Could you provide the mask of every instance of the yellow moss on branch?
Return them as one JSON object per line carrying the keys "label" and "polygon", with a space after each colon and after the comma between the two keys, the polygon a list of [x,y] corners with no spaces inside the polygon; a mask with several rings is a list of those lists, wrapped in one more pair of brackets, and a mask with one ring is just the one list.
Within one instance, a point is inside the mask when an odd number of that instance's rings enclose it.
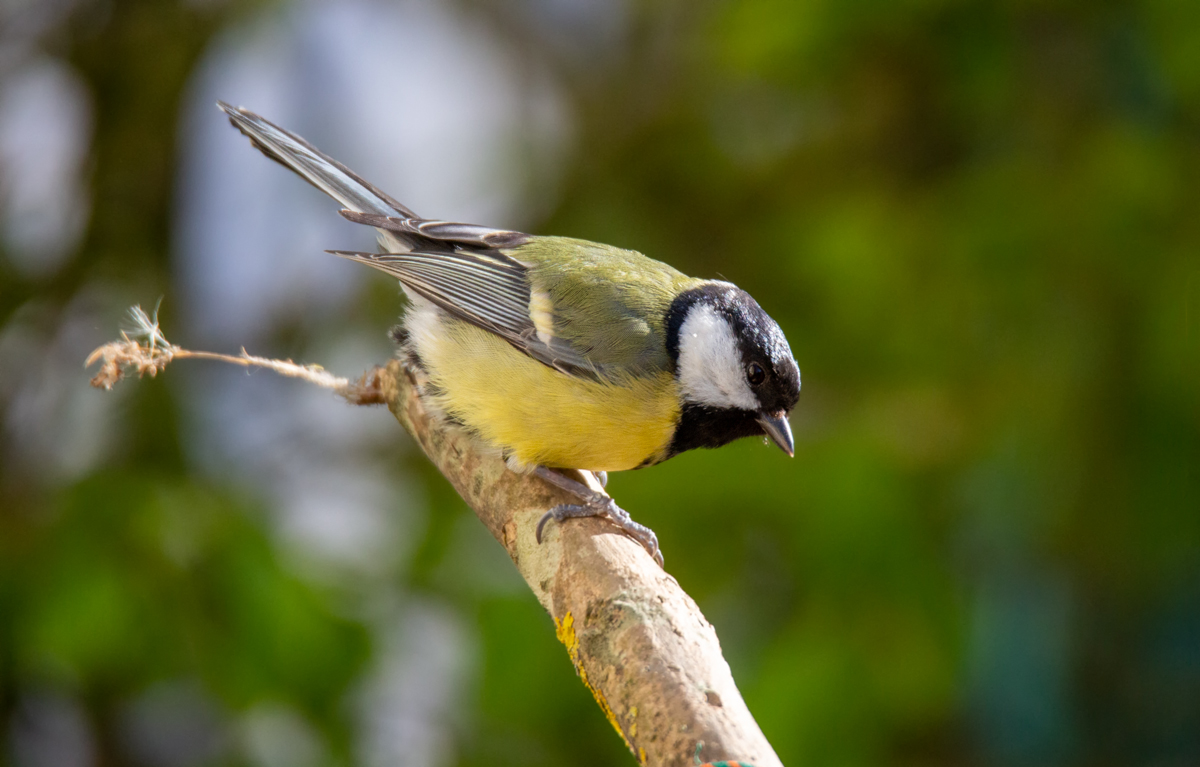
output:
{"label": "yellow moss on branch", "polygon": [[[589,682],[587,671],[580,662],[580,653],[579,642],[574,630],[574,616],[568,611],[561,620],[552,616],[556,626],[556,635],[560,642],[564,645],[582,683],[590,691],[609,722],[625,742],[632,751],[634,746],[621,726],[603,693]],[[636,706],[631,712],[636,716]]]}

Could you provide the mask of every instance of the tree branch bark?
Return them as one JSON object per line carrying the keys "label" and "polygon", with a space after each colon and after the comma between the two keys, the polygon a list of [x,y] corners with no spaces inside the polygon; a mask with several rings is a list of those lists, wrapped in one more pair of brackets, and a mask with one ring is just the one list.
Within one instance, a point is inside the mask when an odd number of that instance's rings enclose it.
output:
{"label": "tree branch bark", "polygon": [[744,703],[721,652],[714,629],[675,580],[654,563],[642,546],[603,520],[591,518],[548,525],[541,545],[534,538],[535,525],[548,508],[576,500],[537,478],[509,472],[500,458],[475,451],[471,439],[456,429],[446,429],[424,409],[412,379],[398,361],[376,370],[374,381],[389,409],[502,545],[551,617],[581,679],[641,765],[693,766],[699,743],[702,762],[739,761],[759,767],[782,766]]}
{"label": "tree branch bark", "polygon": [[101,363],[91,385],[109,389],[128,372],[154,376],[176,359],[213,359],[245,366],[262,367],[330,389],[353,404],[385,404],[502,545],[552,619],[581,680],[641,764],[691,767],[698,755],[706,762],[734,761],[758,767],[782,767],[740,696],[713,629],[691,598],[650,557],[643,547],[606,521],[591,517],[548,526],[541,545],[535,539],[536,524],[549,508],[577,500],[534,476],[511,473],[498,455],[477,451],[471,439],[458,429],[446,427],[425,410],[412,377],[397,360],[367,373],[357,382],[329,374],[321,367],[242,354],[238,356],[189,351],[168,342],[154,317],[135,306],[129,311],[135,330],[93,351],[85,364]]}

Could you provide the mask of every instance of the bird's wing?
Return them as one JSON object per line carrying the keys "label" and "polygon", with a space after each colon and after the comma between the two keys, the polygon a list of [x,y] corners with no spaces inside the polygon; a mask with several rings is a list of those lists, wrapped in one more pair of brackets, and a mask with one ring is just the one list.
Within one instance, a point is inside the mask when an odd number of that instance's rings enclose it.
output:
{"label": "bird's wing", "polygon": [[[549,316],[535,320],[534,301],[526,267],[497,250],[460,248],[452,252],[371,253],[342,251],[328,251],[335,255],[363,263],[395,276],[406,287],[433,302],[449,314],[495,334],[535,360],[570,375],[594,380],[602,377],[603,371],[589,361],[585,354],[569,342],[548,332],[545,325],[539,329],[538,322],[549,322]],[[449,225],[491,231],[469,225]]]}
{"label": "bird's wing", "polygon": [[402,283],[455,316],[495,334],[538,361],[572,375],[597,379],[601,374],[585,352],[567,340],[553,336],[549,313],[535,321],[531,282],[525,266],[500,252],[502,248],[514,248],[534,239],[528,234],[467,224],[424,219],[294,133],[283,129],[249,110],[217,102],[233,124],[263,153],[290,169],[343,205],[342,215],[350,220],[377,228],[385,254],[329,251],[337,255],[370,265],[396,276]]}

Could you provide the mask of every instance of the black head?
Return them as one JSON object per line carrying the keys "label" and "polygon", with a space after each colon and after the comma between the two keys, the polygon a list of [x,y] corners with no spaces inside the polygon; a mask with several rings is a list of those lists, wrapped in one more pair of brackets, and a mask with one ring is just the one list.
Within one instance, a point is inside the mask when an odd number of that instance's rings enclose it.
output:
{"label": "black head", "polygon": [[799,400],[800,372],[782,331],[749,294],[729,283],[711,282],[683,293],[674,300],[667,315],[667,343],[683,398],[683,413],[670,450],[672,455],[697,447],[717,447],[744,436],[767,435],[791,455],[793,448],[787,416]]}

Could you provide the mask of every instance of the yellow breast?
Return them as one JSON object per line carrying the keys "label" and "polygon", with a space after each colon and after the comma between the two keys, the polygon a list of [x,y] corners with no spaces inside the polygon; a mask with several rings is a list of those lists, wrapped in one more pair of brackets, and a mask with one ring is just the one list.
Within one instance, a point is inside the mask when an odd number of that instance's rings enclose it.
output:
{"label": "yellow breast", "polygon": [[438,406],[490,443],[506,451],[523,464],[602,471],[617,471],[635,468],[649,459],[664,457],[680,414],[674,377],[665,372],[648,377],[630,377],[617,384],[585,380],[557,371],[528,357],[492,333],[443,315],[436,333],[426,326],[412,336],[431,381]]}

